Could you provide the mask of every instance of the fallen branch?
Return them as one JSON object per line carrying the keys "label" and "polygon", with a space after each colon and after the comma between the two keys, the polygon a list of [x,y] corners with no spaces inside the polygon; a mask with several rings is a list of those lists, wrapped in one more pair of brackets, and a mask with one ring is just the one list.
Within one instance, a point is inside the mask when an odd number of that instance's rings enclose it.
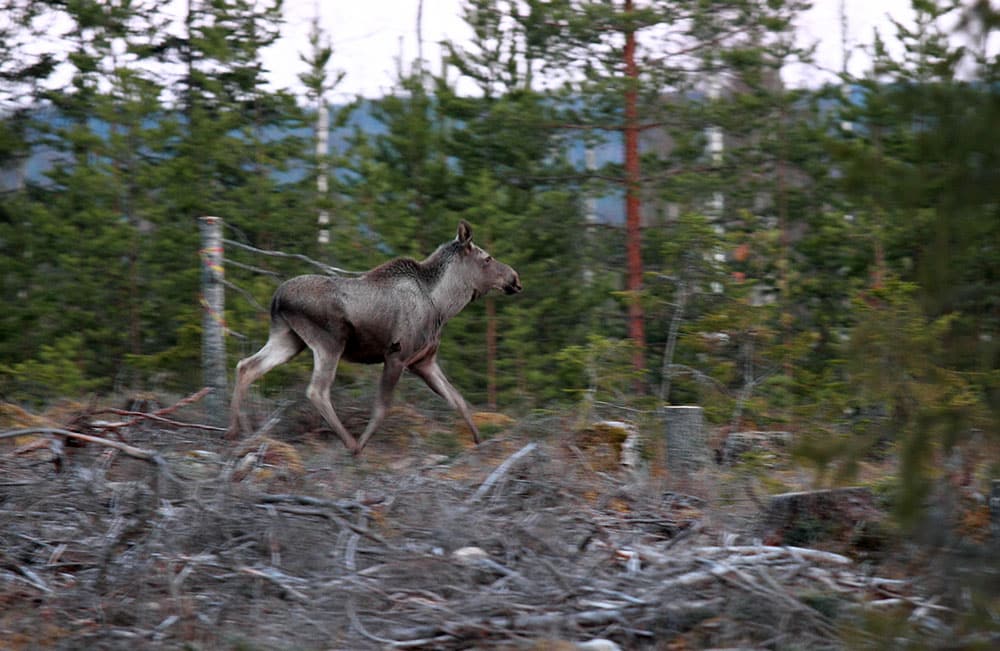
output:
{"label": "fallen branch", "polygon": [[173,426],[214,431],[224,431],[225,428],[207,425],[185,422],[164,418],[164,416],[200,400],[214,390],[210,387],[205,387],[172,405],[150,413],[125,410],[113,408],[105,408],[92,413],[111,413],[117,415],[134,417],[130,420],[117,423],[90,423],[93,427],[103,429],[117,429],[132,426],[144,420],[152,420]]}
{"label": "fallen branch", "polygon": [[492,488],[520,459],[529,454],[537,448],[536,442],[530,442],[512,455],[493,471],[471,497],[467,501],[469,504],[477,502],[485,496]]}
{"label": "fallen branch", "polygon": [[378,504],[384,501],[384,496],[378,496],[361,500],[328,500],[305,495],[289,494],[263,494],[257,498],[260,503],[293,503],[307,506],[328,507],[344,510],[358,509],[363,510],[372,505]]}
{"label": "fallen branch", "polygon": [[226,429],[222,427],[173,420],[149,413],[129,411],[113,408],[102,409],[100,413],[112,413],[116,415],[138,417],[129,421],[110,423],[90,423],[91,426],[98,429],[119,429],[137,424],[143,420],[150,420],[169,425],[174,427],[178,427],[220,432]]}
{"label": "fallen branch", "polygon": [[244,566],[237,569],[239,572],[253,577],[267,580],[273,583],[285,591],[288,595],[301,602],[309,602],[309,597],[291,585],[293,583],[304,584],[305,580],[288,575],[275,568],[270,567],[260,568],[261,569]]}
{"label": "fallen branch", "polygon": [[[161,477],[169,479],[176,483],[183,483],[172,473],[166,460],[156,451],[137,447],[121,442],[59,428],[24,428],[0,433],[0,440],[7,438],[36,434],[47,436],[53,439],[53,445],[61,445],[61,439],[70,438],[111,448],[133,458],[148,462],[156,467]],[[56,449],[56,465],[61,464],[61,449]]]}
{"label": "fallen branch", "polygon": [[602,626],[621,621],[634,621],[646,611],[653,611],[657,616],[688,620],[696,616],[710,617],[716,614],[724,599],[716,598],[711,600],[695,601],[684,604],[661,605],[655,608],[644,605],[630,605],[617,608],[588,610],[579,612],[552,612],[536,614],[516,614],[509,616],[496,616],[455,623],[444,623],[393,629],[390,633],[398,646],[406,645],[409,640],[428,639],[437,639],[444,633],[458,640],[473,638],[480,639],[484,633],[501,631],[507,634],[511,632],[558,628],[591,627]]}
{"label": "fallen branch", "polygon": [[835,553],[806,548],[789,546],[747,545],[739,545],[735,546],[707,546],[692,548],[688,553],[708,556],[723,553],[732,555],[729,561],[744,559],[747,563],[762,560],[772,560],[777,557],[790,557],[794,560],[808,559],[813,561],[830,563],[840,565],[852,565],[853,561],[848,557]]}
{"label": "fallen branch", "polygon": [[0,550],[0,567],[6,566],[21,575],[19,578],[41,591],[50,594],[52,590],[38,574],[31,569],[18,562],[2,550]]}
{"label": "fallen branch", "polygon": [[[321,509],[302,508],[286,505],[278,505],[278,511],[294,515],[318,517],[330,520],[358,534],[387,547],[391,547],[388,541],[378,534],[364,527],[357,525],[342,517]],[[272,506],[258,504],[258,508],[275,508]]]}
{"label": "fallen branch", "polygon": [[59,428],[37,427],[9,431],[0,433],[0,439],[12,438],[25,435],[38,434],[54,437],[60,437],[71,438],[112,448],[119,451],[128,456],[146,461],[158,466],[166,467],[166,462],[157,452],[133,446],[120,442]]}

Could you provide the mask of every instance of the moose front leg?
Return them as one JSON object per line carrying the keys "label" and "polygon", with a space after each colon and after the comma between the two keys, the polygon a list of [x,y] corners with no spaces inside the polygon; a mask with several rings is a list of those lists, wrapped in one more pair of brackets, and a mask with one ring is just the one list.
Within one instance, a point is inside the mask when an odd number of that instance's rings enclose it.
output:
{"label": "moose front leg", "polygon": [[354,451],[354,455],[359,455],[372,435],[378,428],[384,420],[391,405],[394,390],[405,367],[399,356],[391,356],[386,358],[378,388],[377,396],[369,422],[359,440],[358,446]]}
{"label": "moose front leg", "polygon": [[474,441],[477,445],[481,442],[478,430],[472,419],[471,412],[466,402],[459,392],[450,383],[437,363],[435,355],[431,355],[413,366],[410,369],[427,384],[433,391],[446,400],[451,407],[460,413],[472,432]]}

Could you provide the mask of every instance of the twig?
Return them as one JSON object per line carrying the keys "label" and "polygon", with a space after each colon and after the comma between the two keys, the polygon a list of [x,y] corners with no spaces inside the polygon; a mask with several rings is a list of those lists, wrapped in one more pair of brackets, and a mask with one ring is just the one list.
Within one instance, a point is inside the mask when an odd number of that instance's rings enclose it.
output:
{"label": "twig", "polygon": [[273,271],[247,264],[228,258],[223,257],[223,263],[229,265],[249,271],[257,274],[269,276],[279,279],[281,278],[281,274]]}
{"label": "twig", "polygon": [[156,465],[166,466],[166,462],[157,452],[132,446],[127,444],[99,437],[71,431],[59,428],[37,427],[9,431],[0,433],[0,439],[10,438],[32,434],[40,434],[48,436],[72,438],[113,448],[131,457],[150,462]]}
{"label": "twig", "polygon": [[139,412],[108,408],[98,410],[91,413],[111,413],[119,415],[136,417],[131,420],[120,423],[97,424],[91,423],[91,426],[101,428],[120,428],[134,425],[147,418],[175,426],[216,431],[223,431],[223,428],[205,425],[181,422],[163,418],[166,415],[200,400],[213,391],[213,387],[205,387],[172,405],[152,412]]}
{"label": "twig", "polygon": [[251,576],[268,580],[281,588],[290,596],[301,602],[307,603],[311,600],[306,595],[290,585],[292,581],[299,583],[304,583],[303,579],[287,575],[276,569],[271,567],[267,567],[259,569],[245,566],[238,568],[238,572]]}
{"label": "twig", "polygon": [[363,510],[372,505],[378,504],[384,501],[384,496],[378,496],[360,501],[354,500],[328,500],[305,495],[289,494],[262,494],[257,498],[260,503],[294,503],[308,506],[329,507],[344,510],[358,509]]}
{"label": "twig", "polygon": [[232,240],[223,238],[223,243],[227,245],[236,247],[253,253],[275,257],[295,259],[308,263],[320,269],[329,275],[336,276],[347,275],[354,276],[366,273],[346,270],[319,262],[299,253],[289,253],[278,251],[264,250]]}
{"label": "twig", "polygon": [[399,642],[398,641],[380,637],[368,632],[361,622],[357,612],[354,596],[352,595],[347,598],[345,607],[347,614],[352,626],[362,637],[381,644],[387,644],[395,647]]}
{"label": "twig", "polygon": [[468,504],[475,503],[481,499],[492,489],[493,485],[517,463],[520,459],[529,454],[537,448],[537,443],[531,442],[526,445],[512,455],[493,471],[471,497],[467,501]]}
{"label": "twig", "polygon": [[228,288],[240,294],[253,308],[259,312],[267,312],[268,308],[262,305],[250,292],[227,280],[223,280],[223,285]]}
{"label": "twig", "polygon": [[50,593],[53,591],[38,574],[29,568],[17,562],[6,553],[0,550],[0,565],[5,565],[15,570],[21,575],[23,580],[43,592]]}
{"label": "twig", "polygon": [[113,408],[107,408],[94,413],[110,413],[122,416],[137,416],[133,420],[115,423],[89,423],[90,426],[99,429],[118,429],[130,426],[147,419],[177,427],[206,430],[209,431],[225,431],[225,428],[202,424],[190,423],[169,419],[153,414],[149,413],[129,411]]}
{"label": "twig", "polygon": [[[320,509],[304,509],[293,506],[279,505],[280,511],[294,515],[300,515],[324,518],[336,522],[337,524],[387,547],[392,546],[381,536],[364,527],[359,526],[351,522],[344,518]],[[262,504],[258,504],[258,508],[274,508]]]}
{"label": "twig", "polygon": [[[128,456],[145,461],[155,466],[159,472],[159,480],[168,479],[179,484],[183,483],[172,473],[167,462],[158,452],[133,446],[120,442],[58,428],[43,428],[39,427],[14,430],[0,433],[0,439],[9,438],[31,434],[39,434],[47,436],[53,439],[54,443],[61,445],[61,438],[71,438],[112,448]],[[57,458],[61,459],[61,453],[57,450]]]}

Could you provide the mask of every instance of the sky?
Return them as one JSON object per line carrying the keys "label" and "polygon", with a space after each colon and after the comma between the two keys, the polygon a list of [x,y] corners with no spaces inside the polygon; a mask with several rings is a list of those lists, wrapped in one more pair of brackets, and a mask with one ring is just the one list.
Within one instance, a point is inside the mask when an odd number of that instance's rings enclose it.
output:
{"label": "sky", "polygon": [[[319,12],[321,27],[335,48],[330,71],[340,70],[346,73],[342,82],[327,97],[328,101],[343,102],[358,96],[378,97],[392,90],[401,60],[407,68],[417,56],[417,26],[418,0],[285,0],[283,8],[285,20],[281,38],[263,53],[264,63],[269,72],[270,87],[287,88],[300,95],[305,93],[298,76],[307,69],[300,57],[308,52],[313,18]],[[815,66],[789,66],[782,72],[786,84],[795,87],[816,87],[834,79],[833,71],[840,70],[842,58],[841,5],[848,16],[846,42],[851,53],[849,71],[861,75],[868,67],[868,58],[859,46],[871,44],[875,28],[885,36],[891,53],[898,54],[900,49],[892,37],[896,33],[889,16],[905,24],[913,23],[911,0],[813,0],[813,7],[798,18],[797,35],[800,45],[816,44]],[[441,59],[440,41],[448,39],[460,44],[470,39],[471,31],[461,18],[464,0],[424,0],[422,22],[424,58],[431,70],[439,71]],[[46,51],[67,49],[60,36],[70,28],[65,16],[46,16],[41,19],[43,36],[28,44],[27,51],[36,55]],[[187,0],[171,0],[166,9],[174,18],[176,29],[183,29],[182,20]],[[54,87],[66,83],[71,70],[64,65],[52,80]],[[991,40],[990,51],[1000,49],[1000,35]],[[467,88],[459,87],[460,92],[475,92],[471,85]]]}
{"label": "sky", "polygon": [[[286,0],[284,10],[286,21],[282,37],[265,55],[265,64],[271,71],[274,85],[294,88],[298,86],[296,75],[305,69],[298,56],[307,50],[312,20],[319,6],[321,26],[331,40],[334,50],[332,68],[346,71],[346,77],[331,95],[331,99],[347,99],[357,95],[375,98],[392,88],[401,52],[404,63],[412,62],[417,56],[417,0],[371,0],[364,2]],[[909,0],[814,0],[812,9],[801,17],[798,30],[801,43],[818,43],[816,61],[823,68],[839,71],[842,55],[840,7],[843,1],[848,17],[848,47],[871,42],[874,27],[888,35],[895,32],[887,16],[906,22],[913,20]],[[424,0],[422,25],[425,60],[436,70],[440,61],[440,49],[436,44],[446,38],[460,43],[472,34],[461,18],[462,0]],[[785,72],[786,83],[797,86],[816,86],[829,79],[812,70],[794,68]],[[866,60],[863,53],[854,53],[850,60],[852,72],[862,72]]]}

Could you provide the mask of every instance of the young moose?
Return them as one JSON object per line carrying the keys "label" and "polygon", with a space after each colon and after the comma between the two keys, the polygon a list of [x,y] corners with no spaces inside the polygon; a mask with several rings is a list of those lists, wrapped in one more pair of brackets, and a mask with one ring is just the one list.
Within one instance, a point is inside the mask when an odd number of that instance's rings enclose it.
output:
{"label": "young moose", "polygon": [[[230,438],[238,437],[241,429],[241,404],[250,385],[268,371],[289,360],[308,346],[314,354],[314,368],[306,395],[352,453],[359,455],[388,412],[395,386],[405,368],[413,372],[463,416],[477,444],[481,442],[467,403],[438,367],[437,356],[443,325],[474,299],[494,289],[510,294],[523,290],[517,272],[472,243],[471,226],[463,220],[459,223],[456,239],[441,246],[421,263],[407,258],[394,259],[356,278],[336,278],[308,274],[285,281],[276,291],[271,301],[271,323],[268,341],[259,352],[238,362],[236,384],[231,406]],[[384,365],[371,418],[358,441],[343,426],[331,404],[329,394],[341,358],[354,362]]]}

